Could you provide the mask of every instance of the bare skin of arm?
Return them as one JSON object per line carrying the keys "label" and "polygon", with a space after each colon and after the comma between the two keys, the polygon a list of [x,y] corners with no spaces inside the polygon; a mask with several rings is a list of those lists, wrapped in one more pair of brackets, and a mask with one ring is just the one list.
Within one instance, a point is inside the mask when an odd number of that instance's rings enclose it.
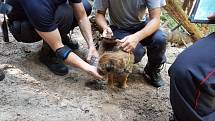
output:
{"label": "bare skin of arm", "polygon": [[[160,8],[156,8],[156,9],[149,10],[149,18],[150,20],[148,24],[141,30],[131,35],[125,37],[121,40],[119,40],[124,51],[129,52],[133,51],[134,49],[140,41],[154,33],[160,26],[160,15],[161,11]],[[107,24],[105,17],[106,10],[104,11],[97,11],[96,16],[96,21],[99,26],[103,29],[103,37],[110,38],[113,36],[113,33],[111,29]]]}
{"label": "bare skin of arm", "polygon": [[106,20],[105,17],[106,10],[104,11],[100,11],[100,10],[96,12],[96,22],[100,27],[102,30],[103,31],[102,36],[106,38],[111,38],[113,35],[113,33],[111,29],[108,25]]}
{"label": "bare skin of arm", "polygon": [[87,61],[89,62],[92,56],[98,57],[98,53],[94,45],[93,40],[91,28],[91,25],[86,13],[84,7],[82,3],[75,3],[77,4],[72,4],[72,5],[76,19],[77,20],[78,20],[79,27],[83,36],[87,43],[88,44],[89,52],[87,57]]}
{"label": "bare skin of arm", "polygon": [[[78,56],[74,53],[72,51],[64,62],[67,64],[74,66],[83,70],[94,76],[96,78],[101,79],[102,77],[98,74],[97,69],[96,67],[90,65],[84,61]],[[58,29],[55,30],[50,32],[43,32],[36,30],[40,36],[44,39],[52,49],[54,51],[55,51],[59,48],[63,47],[64,46],[62,42],[60,34]],[[89,37],[93,35],[86,35],[91,33],[89,31],[88,33],[82,32],[85,33],[84,36],[88,37],[89,41],[87,41],[89,46],[92,46],[90,42],[91,41]],[[80,24],[80,21],[83,21],[81,26],[84,26],[83,22],[84,23],[86,23],[82,17],[79,17],[83,19],[79,20],[78,20]],[[75,7],[76,7],[76,5],[72,5]],[[86,28],[84,29],[88,29],[90,28]],[[92,30],[87,30],[90,31]],[[86,16],[86,13],[85,14]],[[83,30],[83,27],[82,28]]]}

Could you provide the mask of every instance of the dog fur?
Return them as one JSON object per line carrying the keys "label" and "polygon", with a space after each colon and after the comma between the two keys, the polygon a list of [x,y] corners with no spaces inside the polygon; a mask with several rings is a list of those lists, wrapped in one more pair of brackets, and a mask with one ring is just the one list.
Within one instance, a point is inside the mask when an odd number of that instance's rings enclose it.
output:
{"label": "dog fur", "polygon": [[127,86],[127,82],[129,74],[133,71],[132,70],[134,61],[134,55],[131,53],[127,53],[121,50],[118,45],[116,41],[108,42],[104,40],[103,40],[100,42],[99,51],[100,56],[98,62],[98,67],[99,71],[107,77],[108,85],[111,87],[109,88],[114,88],[115,84],[117,84],[118,83],[121,88],[126,88]]}

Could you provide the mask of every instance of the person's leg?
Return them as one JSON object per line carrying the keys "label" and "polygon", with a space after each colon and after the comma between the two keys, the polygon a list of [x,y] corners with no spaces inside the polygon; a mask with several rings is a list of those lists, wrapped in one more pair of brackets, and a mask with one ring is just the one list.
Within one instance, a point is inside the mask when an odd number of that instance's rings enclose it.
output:
{"label": "person's leg", "polygon": [[88,0],[82,0],[83,5],[87,14],[88,17],[90,15],[92,10],[92,6],[89,2]]}
{"label": "person's leg", "polygon": [[12,6],[13,8],[11,12],[7,15],[10,20],[12,21],[19,20],[23,20],[27,18],[25,14],[23,9],[19,3],[18,0],[6,0],[6,3]]}
{"label": "person's leg", "polygon": [[65,3],[60,5],[59,5],[56,10],[55,13],[55,22],[58,26],[59,31],[62,37],[64,34],[64,36],[68,34],[72,29],[72,26],[74,22],[73,20],[74,18],[73,10],[71,6],[69,4]]}
{"label": "person's leg", "polygon": [[[70,5],[66,3],[65,3],[58,6],[55,12],[55,22],[58,26],[59,32],[60,32],[63,44],[68,46],[72,49],[78,49],[78,43],[74,44],[76,43],[71,42],[68,36],[67,35],[73,27],[72,28],[73,22],[73,20],[74,16],[73,11]],[[43,47],[41,51],[40,57],[40,61],[46,65],[51,71],[58,75],[64,75],[68,73],[68,68],[58,59],[56,57],[54,53],[48,45],[49,44],[44,43]]]}
{"label": "person's leg", "polygon": [[141,44],[147,47],[147,50],[148,62],[154,65],[160,65],[165,63],[166,62],[166,58],[165,54],[166,50],[166,43],[167,45],[166,38],[166,34],[162,31],[160,29],[158,30],[150,36],[145,39],[142,42],[141,40]]}
{"label": "person's leg", "polygon": [[215,64],[214,59],[215,61],[215,56],[213,52],[215,51],[215,33],[214,33],[196,42],[195,44],[188,48],[179,55],[176,60],[170,68],[169,70],[170,82],[170,99],[174,114],[177,120],[182,121],[214,121],[215,117]]}
{"label": "person's leg", "polygon": [[[144,47],[139,43],[138,44],[134,50],[134,53],[135,59],[134,63],[136,63],[140,62],[144,55],[145,55],[146,51]],[[130,32],[120,29],[115,28],[117,27],[111,26],[112,32],[113,30],[114,38],[119,39],[123,39],[124,37],[129,35],[133,33],[130,33]]]}
{"label": "person's leg", "polygon": [[164,84],[164,82],[162,78],[161,77],[160,73],[162,64],[164,64],[166,60],[165,54],[166,48],[166,36],[164,32],[160,30],[158,30],[150,36],[145,39],[142,42],[141,40],[141,44],[147,47],[147,50],[148,62],[144,70],[146,74],[150,77],[150,82],[153,86],[158,87],[163,86]]}
{"label": "person's leg", "polygon": [[66,45],[72,49],[75,50],[79,48],[79,46],[77,42],[71,41],[69,37],[68,38],[68,34],[74,27],[73,28],[74,21],[73,21],[75,17],[74,16],[73,10],[71,6],[67,3],[63,4],[62,4],[58,6],[56,11],[55,14],[55,22],[57,23],[59,31],[60,32],[63,44]]}
{"label": "person's leg", "polygon": [[[64,44],[70,47],[71,49],[76,50],[80,47],[79,46],[78,42],[77,42],[73,40],[71,40],[71,39],[67,34],[76,27],[78,26],[78,23],[75,17],[71,7],[67,2],[66,4],[59,6],[55,14],[55,19],[60,23],[57,25],[62,25],[58,28],[60,28],[61,35],[63,44]],[[83,5],[87,14],[88,17],[91,13],[92,9],[92,7],[88,0],[82,0]],[[69,8],[72,10],[70,10],[66,9]]]}
{"label": "person's leg", "polygon": [[[42,22],[41,23],[42,25],[46,20],[45,16],[46,16],[50,14],[53,14],[53,16],[49,18],[47,22],[48,23],[50,23],[50,25],[49,24],[45,24],[46,28],[44,29],[51,29],[48,27],[53,25],[51,18],[52,19],[54,23],[56,21],[56,25],[58,24],[54,16],[55,8],[53,5],[48,6],[50,5],[47,2],[46,0],[42,1],[44,0],[36,1],[22,0],[22,3],[14,3],[13,4],[14,0],[8,0],[8,3],[15,7],[16,9],[16,5],[18,5],[22,8],[13,10],[9,16],[9,20],[11,24],[9,24],[9,27],[11,32],[18,41],[27,42],[36,42],[33,40],[37,40],[38,39],[34,36],[39,36],[35,31],[34,27],[36,27],[40,29],[43,28],[41,25],[37,25],[41,22],[38,22],[33,19],[34,18],[29,17],[31,13],[36,11],[35,15],[36,14],[40,14],[41,15],[37,15],[41,19],[35,18]],[[68,73],[68,68],[60,61],[56,58],[54,53],[48,45],[44,42],[40,55],[39,60],[44,64],[54,73],[58,75],[64,75]],[[16,16],[16,12],[24,14],[24,15],[21,16],[21,18]],[[34,6],[30,4],[30,2],[35,2]],[[60,21],[59,23],[60,27],[64,29],[65,28],[61,26]],[[33,8],[38,6],[42,6],[38,8]],[[43,2],[46,2],[47,4],[44,5]],[[26,11],[30,13],[26,14]],[[32,9],[33,10],[28,10],[28,9]],[[34,35],[30,34],[33,33],[34,33]],[[37,11],[35,10],[40,9]],[[69,18],[68,15],[67,18]],[[68,30],[67,30],[68,32],[70,31]],[[44,13],[42,14],[39,13]],[[22,25],[24,24],[25,26]],[[33,41],[28,41],[31,40]],[[48,9],[48,13],[47,11]]]}
{"label": "person's leg", "polygon": [[19,0],[6,0],[6,3],[11,5],[13,8],[11,12],[7,15],[9,19],[8,22],[9,29],[12,34],[17,41],[21,42],[30,43],[35,42],[41,40],[41,37],[37,34],[32,25],[27,18],[26,14],[25,14],[24,10],[18,1]]}

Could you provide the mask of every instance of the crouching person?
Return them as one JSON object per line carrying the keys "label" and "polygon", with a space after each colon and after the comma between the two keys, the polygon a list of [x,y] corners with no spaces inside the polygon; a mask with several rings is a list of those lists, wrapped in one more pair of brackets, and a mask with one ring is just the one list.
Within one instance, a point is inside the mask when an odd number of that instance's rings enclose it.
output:
{"label": "crouching person", "polygon": [[[129,52],[133,52],[135,57],[135,63],[139,62],[142,58],[146,52],[143,46],[146,46],[147,50],[148,62],[145,68],[145,72],[150,78],[150,82],[153,86],[158,87],[163,86],[164,82],[160,74],[161,69],[161,65],[166,61],[165,53],[166,49],[166,37],[164,33],[159,29],[160,25],[160,19],[161,7],[165,5],[165,0],[94,0],[94,4],[97,11],[96,14],[96,21],[98,25],[102,28],[103,32],[103,37],[108,38],[113,38],[120,39],[121,45],[124,51]],[[109,11],[110,25],[109,27],[107,23],[105,17],[107,9]],[[149,18],[145,18],[145,13],[147,7],[149,11]]]}
{"label": "crouching person", "polygon": [[87,0],[41,0],[7,0],[6,2],[14,7],[12,11],[8,16],[9,20],[9,28],[14,37],[19,41],[29,43],[38,41],[42,39],[44,40],[44,44],[39,57],[40,61],[44,64],[54,73],[58,75],[64,75],[68,73],[68,67],[63,64],[62,60],[66,63],[73,66],[80,68],[85,71],[88,72],[97,78],[102,78],[97,72],[96,67],[90,65],[84,61],[72,51],[78,48],[77,44],[72,43],[67,35],[75,26],[79,25],[81,31],[88,45],[89,49],[87,60],[89,61],[92,56],[98,57],[98,54],[94,46],[92,37],[91,28],[86,12],[90,15],[91,7]]}
{"label": "crouching person", "polygon": [[[175,118],[176,121],[215,121],[215,60],[215,53],[214,55],[215,48],[215,33],[213,33],[208,36],[199,40],[180,54],[169,70],[170,80],[170,99]],[[215,13],[213,16],[209,17],[211,20],[215,20]]]}

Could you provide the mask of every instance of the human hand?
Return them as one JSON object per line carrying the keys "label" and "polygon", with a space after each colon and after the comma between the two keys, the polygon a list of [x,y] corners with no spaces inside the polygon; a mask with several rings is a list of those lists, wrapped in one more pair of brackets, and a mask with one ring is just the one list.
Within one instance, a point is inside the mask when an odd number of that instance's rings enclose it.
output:
{"label": "human hand", "polygon": [[111,39],[113,35],[113,33],[110,27],[107,27],[103,30],[102,37]]}
{"label": "human hand", "polygon": [[96,64],[96,62],[94,62],[98,59],[98,55],[99,56],[97,51],[95,47],[90,47],[89,50],[87,57],[87,62],[90,63],[90,64],[95,66]]}
{"label": "human hand", "polygon": [[213,20],[215,20],[215,12],[209,16],[208,15],[208,19]]}
{"label": "human hand", "polygon": [[97,79],[103,79],[103,77],[97,72],[97,68],[94,66],[90,66],[90,68],[88,68],[88,73],[95,77]]}
{"label": "human hand", "polygon": [[127,36],[120,40],[116,40],[121,43],[120,45],[123,49],[123,51],[128,52],[132,52],[136,47],[139,42],[139,41],[138,37],[133,34],[128,36]]}

